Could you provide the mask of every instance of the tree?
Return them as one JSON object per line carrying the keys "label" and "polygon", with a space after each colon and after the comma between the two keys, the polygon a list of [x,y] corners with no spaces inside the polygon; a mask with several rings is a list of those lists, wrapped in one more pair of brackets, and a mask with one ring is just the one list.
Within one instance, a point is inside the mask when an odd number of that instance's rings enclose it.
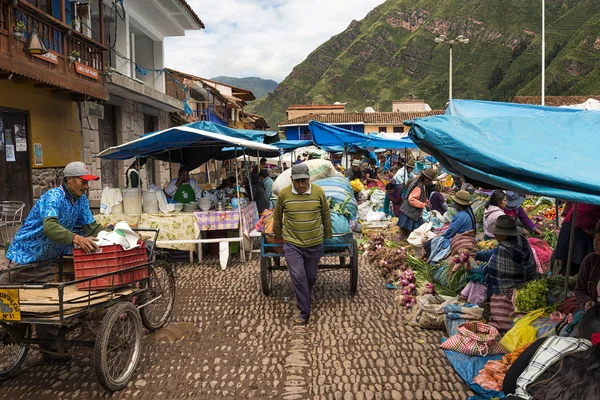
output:
{"label": "tree", "polygon": [[498,64],[494,69],[488,83],[488,89],[492,89],[496,87],[501,83],[504,78],[505,73],[503,69]]}

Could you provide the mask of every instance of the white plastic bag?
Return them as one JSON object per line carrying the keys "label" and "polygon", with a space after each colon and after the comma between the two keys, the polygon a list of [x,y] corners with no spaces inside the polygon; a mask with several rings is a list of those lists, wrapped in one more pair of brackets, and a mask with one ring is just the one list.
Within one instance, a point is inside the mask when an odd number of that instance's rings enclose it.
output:
{"label": "white plastic bag", "polygon": [[375,211],[371,208],[369,208],[366,216],[366,220],[369,221],[379,221],[385,218],[386,216],[384,212],[376,211]]}
{"label": "white plastic bag", "polygon": [[412,232],[409,236],[407,240],[409,244],[410,244],[414,247],[418,247],[418,248],[422,247],[425,242],[437,236],[431,231],[432,227],[432,223],[428,222],[423,224],[418,228]]}
{"label": "white plastic bag", "polygon": [[[334,176],[337,174],[334,165],[328,160],[314,159],[303,162],[309,167],[310,179],[311,182],[322,179]],[[291,172],[292,168],[289,168],[278,176],[272,186],[272,192],[274,195],[278,195],[282,189],[290,185],[291,185]]]}

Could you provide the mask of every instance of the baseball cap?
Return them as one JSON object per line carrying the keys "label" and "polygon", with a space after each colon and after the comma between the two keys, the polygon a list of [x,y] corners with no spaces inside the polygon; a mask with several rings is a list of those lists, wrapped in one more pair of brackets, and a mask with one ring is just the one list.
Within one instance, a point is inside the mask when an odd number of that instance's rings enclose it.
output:
{"label": "baseball cap", "polygon": [[361,164],[360,160],[354,160],[353,162],[352,160],[352,165],[353,167],[356,166],[360,167],[361,165]]}
{"label": "baseball cap", "polygon": [[84,180],[89,181],[94,181],[99,180],[98,176],[91,174],[89,167],[82,162],[71,162],[64,168],[63,177],[78,177]]}
{"label": "baseball cap", "polygon": [[309,169],[307,165],[302,163],[303,164],[297,164],[292,166],[291,176],[291,180],[311,178],[310,177]]}

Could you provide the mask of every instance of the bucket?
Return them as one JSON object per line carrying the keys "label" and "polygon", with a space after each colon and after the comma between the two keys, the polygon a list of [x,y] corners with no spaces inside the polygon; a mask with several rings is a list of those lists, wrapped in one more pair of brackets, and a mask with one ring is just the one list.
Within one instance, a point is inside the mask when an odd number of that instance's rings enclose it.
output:
{"label": "bucket", "polygon": [[144,191],[142,199],[143,201],[143,209],[144,213],[157,213],[158,211],[158,205],[157,192],[153,191],[152,192]]}
{"label": "bucket", "polygon": [[132,215],[133,214],[141,214],[142,210],[141,197],[140,198],[141,190],[137,188],[122,188],[123,206],[124,214]]}

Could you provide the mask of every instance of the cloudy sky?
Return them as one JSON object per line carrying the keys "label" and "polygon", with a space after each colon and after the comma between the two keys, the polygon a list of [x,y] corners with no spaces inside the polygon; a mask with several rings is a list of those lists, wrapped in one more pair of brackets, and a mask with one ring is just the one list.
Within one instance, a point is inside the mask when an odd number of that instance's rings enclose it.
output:
{"label": "cloudy sky", "polygon": [[332,36],[344,30],[353,19],[360,20],[371,10],[385,0],[187,0],[205,24],[206,30],[186,32],[186,37],[168,38],[166,42],[166,66],[207,78],[222,75],[238,77],[256,76],[281,81],[291,72],[292,68],[306,58],[308,54]]}

